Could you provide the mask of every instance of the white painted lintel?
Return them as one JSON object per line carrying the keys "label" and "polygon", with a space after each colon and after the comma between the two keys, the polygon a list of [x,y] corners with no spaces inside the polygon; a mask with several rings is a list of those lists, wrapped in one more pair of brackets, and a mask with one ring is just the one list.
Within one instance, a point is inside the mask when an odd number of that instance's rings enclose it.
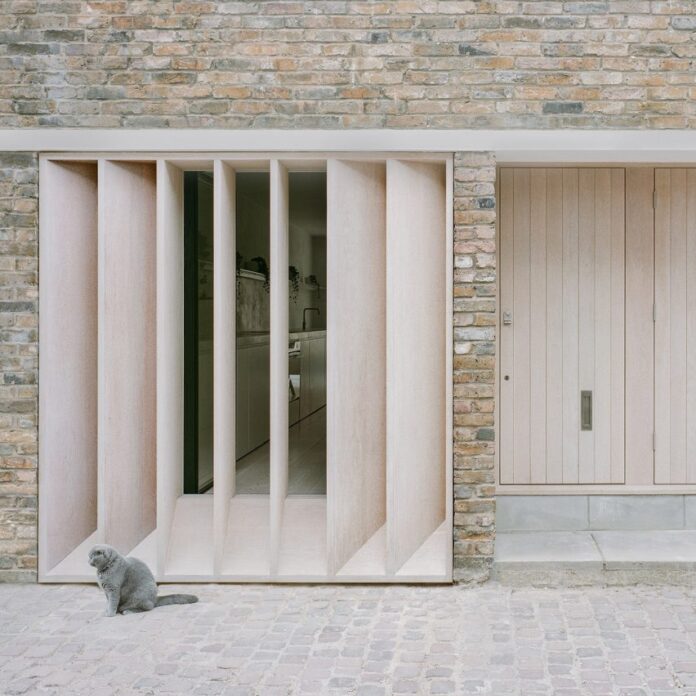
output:
{"label": "white painted lintel", "polygon": [[36,128],[32,129],[0,129],[0,152],[139,152],[264,152],[431,152],[490,151],[495,153],[499,163],[581,163],[585,162],[658,163],[696,163],[696,130],[576,130],[572,129],[508,130],[411,130],[383,129],[309,130],[131,129]]}

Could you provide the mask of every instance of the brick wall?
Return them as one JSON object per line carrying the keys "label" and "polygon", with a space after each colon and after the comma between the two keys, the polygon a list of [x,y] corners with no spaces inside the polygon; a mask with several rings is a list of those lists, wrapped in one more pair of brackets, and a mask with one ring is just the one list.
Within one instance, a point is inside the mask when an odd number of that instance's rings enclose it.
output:
{"label": "brick wall", "polygon": [[495,528],[494,420],[496,301],[495,158],[489,153],[456,153],[454,165],[454,363],[454,576],[459,582],[478,581],[487,578],[492,560]]}
{"label": "brick wall", "polygon": [[0,127],[33,126],[133,127],[416,128],[557,128],[683,128],[696,126],[696,11],[693,0],[331,0],[250,1],[1,0],[0,21]]}
{"label": "brick wall", "polygon": [[37,442],[37,374],[38,370],[37,311],[37,158],[30,154],[0,154],[0,497],[0,581],[25,580],[34,579],[36,566],[37,508],[36,466]]}

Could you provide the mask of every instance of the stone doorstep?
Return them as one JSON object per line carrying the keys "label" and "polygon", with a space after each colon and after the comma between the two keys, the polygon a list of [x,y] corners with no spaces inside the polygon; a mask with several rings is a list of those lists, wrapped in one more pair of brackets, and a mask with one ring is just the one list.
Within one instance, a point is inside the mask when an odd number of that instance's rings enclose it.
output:
{"label": "stone doorstep", "polygon": [[497,534],[492,577],[503,582],[530,584],[585,584],[589,582],[625,584],[640,582],[673,583],[696,580],[696,530],[617,530],[605,531],[502,532]]}

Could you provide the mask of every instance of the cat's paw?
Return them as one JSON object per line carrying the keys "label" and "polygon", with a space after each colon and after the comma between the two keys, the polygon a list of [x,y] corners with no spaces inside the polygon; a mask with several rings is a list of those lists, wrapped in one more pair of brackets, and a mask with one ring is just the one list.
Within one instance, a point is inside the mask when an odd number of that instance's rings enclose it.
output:
{"label": "cat's paw", "polygon": [[105,618],[106,617],[112,617],[116,616],[117,612],[108,610],[104,613]]}

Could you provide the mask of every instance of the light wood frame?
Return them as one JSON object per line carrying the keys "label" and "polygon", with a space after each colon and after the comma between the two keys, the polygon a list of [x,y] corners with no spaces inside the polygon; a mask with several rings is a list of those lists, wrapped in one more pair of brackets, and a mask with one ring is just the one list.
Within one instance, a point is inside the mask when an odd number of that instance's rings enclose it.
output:
{"label": "light wood frame", "polygon": [[[97,432],[97,360],[98,346],[97,323],[98,294],[97,281],[98,237],[97,162],[56,162],[45,159],[40,162],[41,200],[39,226],[39,245],[41,256],[41,279],[39,339],[39,372],[41,376],[39,395],[39,489],[41,494],[39,508],[39,575],[45,578],[77,549],[97,541],[97,479],[98,457]],[[68,310],[74,315],[67,331],[65,322]]]}
{"label": "light wood frame", "polygon": [[[137,192],[116,184],[122,195],[117,202],[125,209],[144,194],[152,204],[145,226],[152,224],[156,250],[156,273],[143,284],[156,280],[156,531],[146,525],[125,544],[152,566],[159,580],[190,581],[450,582],[452,577],[452,385],[453,168],[451,155],[411,154],[311,153],[282,156],[192,153],[150,156],[146,153],[71,155],[41,156],[42,174],[86,160],[93,169],[110,174],[148,170],[151,187]],[[438,300],[442,348],[440,397],[444,411],[440,421],[444,439],[439,466],[437,523],[415,536],[411,549],[394,554],[387,563],[388,514],[385,507],[378,515],[386,523],[361,535],[362,541],[341,554],[344,564],[334,555],[327,520],[327,500],[322,497],[287,496],[287,283],[275,282],[288,266],[288,172],[322,169],[335,160],[347,160],[394,169],[439,170],[438,217],[435,231],[446,293]],[[235,253],[234,206],[235,171],[271,170],[271,496],[234,495],[234,425],[235,344],[235,276],[231,264]],[[214,332],[215,384],[214,495],[183,495],[183,284],[183,171],[214,170],[215,327]],[[91,542],[106,540],[101,525],[87,525],[84,532],[70,540],[74,557],[58,574],[45,562],[39,577],[44,582],[93,580],[93,573],[79,557]],[[237,566],[229,556],[239,539],[231,534],[256,519],[249,538],[260,545],[260,563]],[[102,471],[99,520],[107,520],[110,503],[104,488],[109,473]],[[319,557],[311,545],[301,549],[295,538],[311,531]],[[43,234],[60,228],[59,219],[53,225],[41,220]],[[105,210],[101,218],[104,228],[115,226]],[[299,550],[307,555],[307,564],[291,557]],[[56,185],[46,174],[41,186]],[[329,311],[329,321],[340,321],[340,316]],[[42,495],[53,495],[44,485]],[[103,255],[101,273],[108,262]]]}

